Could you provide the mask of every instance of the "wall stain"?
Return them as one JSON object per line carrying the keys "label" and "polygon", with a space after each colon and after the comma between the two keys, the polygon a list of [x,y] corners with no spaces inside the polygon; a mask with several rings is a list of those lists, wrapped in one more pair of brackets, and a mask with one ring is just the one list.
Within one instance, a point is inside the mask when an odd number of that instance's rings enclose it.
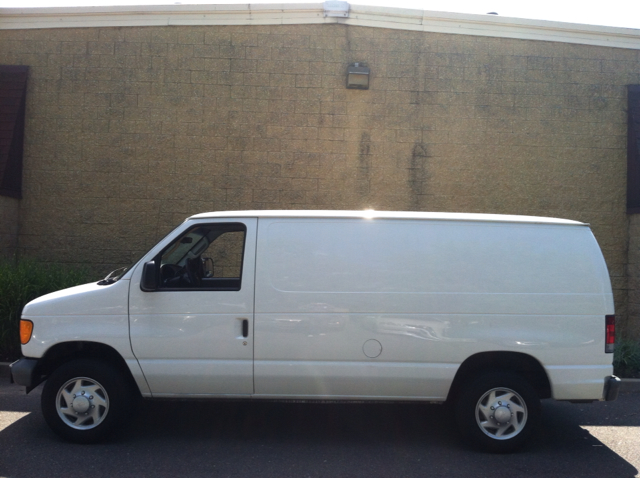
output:
{"label": "wall stain", "polygon": [[425,205],[425,195],[427,192],[427,180],[430,178],[427,170],[427,159],[429,156],[426,143],[416,142],[413,147],[408,170],[408,178],[407,182],[409,187],[410,194],[409,199],[410,210],[422,210]]}
{"label": "wall stain", "polygon": [[369,132],[362,132],[359,144],[358,163],[357,185],[356,187],[357,193],[361,195],[364,198],[369,198],[371,192],[370,188],[371,180],[372,155],[371,150],[371,137]]}

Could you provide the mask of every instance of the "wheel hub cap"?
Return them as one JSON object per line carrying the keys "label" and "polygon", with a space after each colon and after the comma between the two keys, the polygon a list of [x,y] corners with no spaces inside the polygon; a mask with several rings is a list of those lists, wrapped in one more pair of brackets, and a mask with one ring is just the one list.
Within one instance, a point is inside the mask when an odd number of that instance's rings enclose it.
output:
{"label": "wheel hub cap", "polygon": [[499,423],[504,423],[508,422],[511,418],[512,414],[510,410],[505,406],[499,406],[495,409],[494,414],[495,421]]}
{"label": "wheel hub cap", "polygon": [[512,438],[519,434],[524,428],[527,422],[528,413],[525,401],[522,398],[516,391],[503,387],[498,387],[485,392],[477,403],[475,413],[477,423],[483,433],[492,438],[498,440],[507,440]]}
{"label": "wheel hub cap", "polygon": [[55,402],[58,415],[63,422],[69,427],[80,430],[88,430],[96,427],[102,423],[108,415],[109,409],[109,397],[104,387],[94,379],[86,377],[77,377],[69,380],[59,389]]}
{"label": "wheel hub cap", "polygon": [[75,396],[70,406],[77,412],[80,413],[85,413],[90,408],[91,404],[90,400],[85,395]]}

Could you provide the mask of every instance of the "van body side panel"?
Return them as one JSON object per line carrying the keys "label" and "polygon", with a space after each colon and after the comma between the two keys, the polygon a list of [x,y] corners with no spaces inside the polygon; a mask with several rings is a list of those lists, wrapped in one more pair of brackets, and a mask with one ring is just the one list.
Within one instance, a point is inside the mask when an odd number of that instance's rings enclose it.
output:
{"label": "van body side panel", "polygon": [[[254,395],[258,398],[336,399],[419,400],[442,401],[446,399],[449,388],[458,366],[454,364],[427,364],[399,362],[395,363],[357,360],[349,361],[313,361],[291,362],[278,360],[257,362],[256,376],[269,376],[268,384],[262,378],[260,391]],[[358,369],[360,374],[354,375],[354,369]],[[429,383],[425,382],[425,377],[429,377]]]}
{"label": "van body side panel", "polygon": [[611,365],[554,365],[545,367],[545,368],[552,384],[552,395],[555,400],[585,400],[602,399],[604,386],[605,382],[604,377],[612,376],[613,370]]}
{"label": "van body side panel", "polygon": [[[419,345],[429,337],[437,337],[440,323],[425,316],[395,316],[380,314],[284,314],[261,314],[256,321],[256,356],[254,372],[257,395],[309,397],[346,397],[361,396],[385,398],[444,400],[459,365],[454,362],[448,361],[437,362],[425,360],[425,349]],[[403,347],[402,354],[397,353]]]}
{"label": "van body side panel", "polygon": [[[161,247],[157,248],[138,265],[132,276],[130,298],[130,332],[132,349],[139,362],[154,397],[195,395],[248,396],[253,393],[253,320],[256,219],[244,218],[233,222],[243,223],[246,227],[241,289],[228,291],[220,290],[181,290],[142,292],[140,284],[144,260],[151,260]],[[167,243],[188,229],[199,223],[187,223],[166,239]],[[242,335],[242,320],[248,321],[250,334],[247,338]],[[231,221],[211,219],[199,221],[203,224]]]}
{"label": "van body side panel", "polygon": [[[597,344],[593,353],[590,357],[579,357],[590,362],[571,362],[561,357],[547,361],[545,368],[552,387],[552,398],[559,400],[580,400],[603,399],[604,378],[613,375],[612,354],[603,354],[604,340],[597,340]],[[588,323],[594,324],[591,330],[586,327],[587,321],[583,332],[586,340],[590,335],[599,339],[603,335],[604,323],[603,315],[611,315],[615,314],[613,297],[608,269],[604,258],[600,252],[597,242],[590,230],[589,236],[595,246],[593,252],[595,261],[599,263],[599,275],[602,285],[603,314]],[[597,363],[594,365],[587,365],[590,363]]]}
{"label": "van body side panel", "polygon": [[458,366],[469,356],[483,351],[511,351],[530,354],[546,368],[585,365],[579,379],[596,399],[602,395],[589,385],[604,379],[603,370],[610,368],[611,357],[604,354],[604,321],[607,287],[602,278],[602,255],[589,229],[582,225],[554,225],[400,220],[260,218],[257,248],[255,328],[255,393],[259,396],[374,396],[403,399],[445,399]]}

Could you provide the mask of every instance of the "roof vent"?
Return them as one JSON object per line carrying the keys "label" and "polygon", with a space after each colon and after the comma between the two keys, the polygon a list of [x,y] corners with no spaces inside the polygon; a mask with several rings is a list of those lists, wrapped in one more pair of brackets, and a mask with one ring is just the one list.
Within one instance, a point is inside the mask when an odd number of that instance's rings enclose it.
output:
{"label": "roof vent", "polygon": [[331,17],[348,18],[349,14],[349,3],[345,1],[324,1],[324,17]]}

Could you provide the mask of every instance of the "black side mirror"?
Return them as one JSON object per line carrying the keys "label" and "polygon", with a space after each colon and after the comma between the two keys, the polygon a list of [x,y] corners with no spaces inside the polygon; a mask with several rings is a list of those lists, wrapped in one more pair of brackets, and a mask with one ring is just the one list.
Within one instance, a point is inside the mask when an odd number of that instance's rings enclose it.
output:
{"label": "black side mirror", "polygon": [[156,290],[158,286],[157,279],[156,266],[154,261],[151,261],[144,264],[140,285],[141,290],[147,292]]}

